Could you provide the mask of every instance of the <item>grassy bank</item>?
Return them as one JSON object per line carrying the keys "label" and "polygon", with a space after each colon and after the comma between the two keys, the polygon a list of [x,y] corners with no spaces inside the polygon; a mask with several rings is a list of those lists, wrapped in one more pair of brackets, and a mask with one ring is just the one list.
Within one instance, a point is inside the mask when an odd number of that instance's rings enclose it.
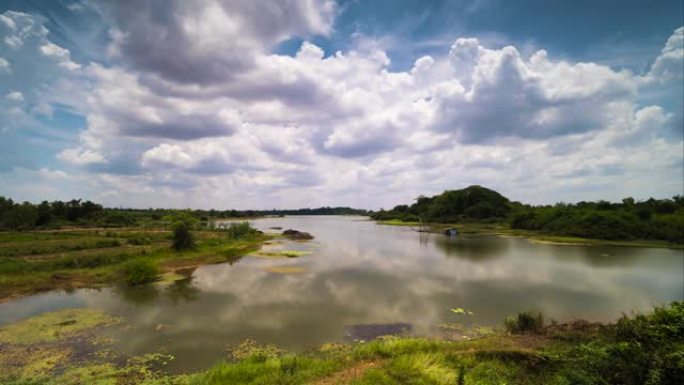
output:
{"label": "grassy bank", "polygon": [[120,228],[116,229],[79,229],[56,231],[0,232],[0,301],[40,291],[63,288],[93,287],[123,281],[128,270],[146,264],[163,275],[204,264],[225,262],[256,250],[267,237],[257,234],[236,238],[223,231],[193,231],[195,246],[186,250],[172,250],[171,245],[171,231],[163,229]]}
{"label": "grassy bank", "polygon": [[[526,238],[535,243],[543,243],[561,245],[604,245],[634,247],[642,247],[665,248],[684,249],[684,244],[670,242],[658,240],[614,240],[596,239],[568,236],[564,236],[545,233],[540,231],[513,229],[506,223],[496,223],[461,222],[457,223],[423,223],[422,229],[435,233],[443,233],[446,228],[456,228],[461,234],[485,234],[505,236],[521,237]],[[415,221],[404,221],[398,219],[380,220],[375,222],[382,225],[411,227],[417,229],[421,228],[419,222]]]}
{"label": "grassy bank", "polygon": [[[103,328],[124,327],[125,322],[91,310],[66,310],[46,314],[0,328],[0,383],[16,385],[62,384],[69,385],[92,384],[164,384],[168,385],[269,384],[350,384],[354,385],[413,384],[451,385],[456,384],[680,384],[684,379],[684,303],[674,303],[649,313],[624,317],[609,326],[580,321],[542,326],[540,318],[530,313],[523,313],[506,321],[506,328],[474,340],[456,341],[398,337],[387,337],[356,345],[327,344],[305,353],[290,354],[270,345],[259,345],[249,340],[229,350],[223,361],[202,372],[174,375],[164,373],[164,364],[174,358],[168,354],[154,353],[136,357],[122,357],[111,351],[106,340],[96,340]],[[34,328],[42,331],[38,334],[30,333]]]}

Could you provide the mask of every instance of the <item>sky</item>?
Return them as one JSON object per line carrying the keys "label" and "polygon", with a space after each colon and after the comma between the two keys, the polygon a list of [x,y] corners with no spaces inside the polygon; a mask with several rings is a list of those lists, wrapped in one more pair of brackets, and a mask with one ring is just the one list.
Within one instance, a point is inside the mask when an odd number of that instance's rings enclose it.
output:
{"label": "sky", "polygon": [[639,200],[684,194],[684,36],[682,0],[621,1],[501,0],[357,0],[3,0],[0,4],[0,195],[19,201],[89,199],[111,207],[257,209],[341,206],[376,209],[412,202],[419,195],[431,195],[476,184],[494,189],[513,200],[535,204],[633,197]]}

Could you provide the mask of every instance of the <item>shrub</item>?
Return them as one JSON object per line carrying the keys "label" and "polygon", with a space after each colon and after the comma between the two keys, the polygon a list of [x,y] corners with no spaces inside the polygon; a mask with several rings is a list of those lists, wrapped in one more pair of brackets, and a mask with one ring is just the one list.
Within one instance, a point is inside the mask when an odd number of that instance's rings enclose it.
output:
{"label": "shrub", "polygon": [[173,232],[173,240],[172,247],[177,250],[181,250],[190,248],[194,246],[194,241],[188,224],[184,222],[179,222],[174,225]]}
{"label": "shrub", "polygon": [[229,227],[226,230],[229,238],[233,239],[237,239],[252,235],[257,231],[250,226],[249,222],[240,222],[238,223],[231,223]]}
{"label": "shrub", "polygon": [[539,331],[543,326],[543,318],[541,313],[529,311],[519,312],[516,316],[510,316],[505,319],[504,324],[507,331],[514,334]]}
{"label": "shrub", "polygon": [[566,356],[569,361],[573,374],[589,379],[583,383],[638,385],[673,384],[684,384],[684,302],[674,302],[666,307],[657,307],[651,314],[637,314],[630,317],[624,316],[591,341],[574,347]]}
{"label": "shrub", "polygon": [[124,264],[123,272],[126,283],[130,285],[137,285],[150,282],[156,279],[160,272],[158,267],[154,261],[142,258],[144,259],[138,259],[132,260]]}

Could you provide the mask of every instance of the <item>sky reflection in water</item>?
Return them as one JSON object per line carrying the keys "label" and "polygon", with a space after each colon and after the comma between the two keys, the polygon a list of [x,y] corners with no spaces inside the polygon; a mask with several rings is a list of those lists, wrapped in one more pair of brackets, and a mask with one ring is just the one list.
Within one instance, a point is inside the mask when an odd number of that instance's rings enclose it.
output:
{"label": "sky reflection in water", "polygon": [[[98,308],[123,317],[131,327],[114,332],[117,341],[115,348],[131,354],[162,350],[177,356],[170,369],[178,371],[193,370],[209,366],[224,355],[226,346],[250,338],[292,349],[303,349],[331,341],[342,341],[348,325],[380,323],[410,323],[414,334],[433,335],[439,332],[438,325],[447,322],[461,322],[467,324],[500,325],[505,316],[526,309],[541,310],[548,319],[566,320],[574,317],[606,321],[633,310],[646,310],[655,305],[682,299],[684,260],[681,250],[591,246],[560,246],[531,243],[524,239],[487,236],[461,236],[451,239],[435,234],[419,234],[407,228],[384,226],[356,217],[290,217],[255,220],[253,224],[263,230],[276,226],[310,232],[317,238],[309,243],[288,242],[267,246],[274,250],[309,250],[312,254],[280,259],[248,256],[232,264],[204,266],[196,270],[191,278],[166,287],[148,286],[133,288],[116,287],[98,290],[77,290],[71,293],[55,292],[38,295],[0,305],[0,323],[6,323],[46,311],[72,307]],[[471,316],[453,314],[447,309],[460,306],[475,313]]]}

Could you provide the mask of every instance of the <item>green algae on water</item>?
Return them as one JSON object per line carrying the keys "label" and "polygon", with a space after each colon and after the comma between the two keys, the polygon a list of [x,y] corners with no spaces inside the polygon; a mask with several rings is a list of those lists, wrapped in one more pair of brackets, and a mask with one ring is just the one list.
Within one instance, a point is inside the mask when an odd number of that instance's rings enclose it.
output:
{"label": "green algae on water", "polygon": [[119,323],[119,319],[99,310],[89,309],[66,309],[47,313],[8,325],[0,328],[0,343],[25,345],[44,342],[49,342],[62,340],[76,335],[82,332],[95,327],[113,325]]}

